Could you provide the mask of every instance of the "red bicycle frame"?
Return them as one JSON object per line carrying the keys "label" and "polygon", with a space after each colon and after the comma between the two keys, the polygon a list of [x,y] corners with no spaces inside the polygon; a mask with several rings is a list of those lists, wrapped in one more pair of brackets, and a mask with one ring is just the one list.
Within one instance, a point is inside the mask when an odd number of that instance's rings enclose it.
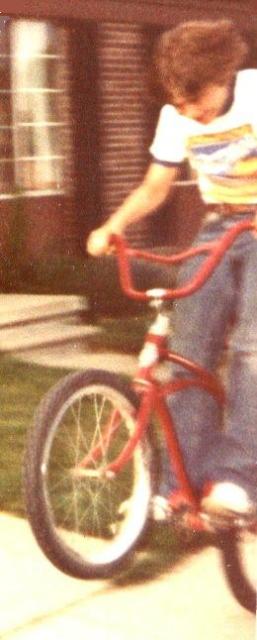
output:
{"label": "red bicycle frame", "polygon": [[[116,474],[130,460],[136,446],[143,436],[150,422],[150,418],[153,413],[157,415],[165,436],[171,464],[184,497],[193,512],[196,516],[199,506],[199,500],[190,483],[178,441],[174,422],[165,400],[169,395],[191,387],[197,387],[211,394],[221,404],[225,403],[224,392],[222,387],[215,376],[194,362],[183,357],[167,349],[167,332],[158,330],[154,324],[147,334],[145,343],[139,359],[139,369],[133,381],[133,386],[140,397],[139,407],[136,413],[135,420],[136,426],[135,430],[118,457],[104,470],[106,474]],[[153,300],[158,302],[160,309],[158,317],[160,323],[162,302],[166,300],[172,300],[190,295],[200,288],[212,273],[226,252],[240,234],[253,228],[253,222],[246,220],[236,224],[217,241],[213,243],[208,243],[171,256],[162,256],[128,247],[122,237],[112,236],[112,242],[116,249],[119,268],[121,288],[131,298],[143,301]],[[208,254],[193,279],[180,288],[170,289],[153,289],[146,291],[140,291],[136,290],[132,281],[130,262],[131,256],[168,265],[179,263],[196,255]],[[157,365],[165,361],[181,365],[190,373],[190,377],[183,379],[174,378],[165,383],[159,381],[154,375]],[[108,442],[118,429],[120,418],[116,409],[110,424],[106,425],[103,441],[97,445],[91,457],[100,455],[101,447]],[[203,522],[198,518],[194,518],[194,527],[203,528]],[[85,467],[89,461],[88,457],[81,462],[80,466]]]}

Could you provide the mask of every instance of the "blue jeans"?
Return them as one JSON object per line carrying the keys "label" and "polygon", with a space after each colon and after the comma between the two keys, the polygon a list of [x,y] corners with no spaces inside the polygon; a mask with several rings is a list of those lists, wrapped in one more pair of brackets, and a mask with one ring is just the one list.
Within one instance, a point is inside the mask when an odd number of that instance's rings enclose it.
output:
{"label": "blue jeans", "polygon": [[[253,501],[257,502],[257,238],[250,232],[244,232],[237,239],[207,282],[198,292],[175,303],[175,328],[172,349],[215,373],[224,357],[224,350],[229,337],[226,373],[226,410],[222,412],[215,399],[204,390],[193,388],[179,392],[169,397],[168,403],[173,415],[189,476],[194,487],[199,492],[206,481],[232,481],[245,488]],[[251,218],[253,214],[242,214],[223,218],[204,224],[193,245],[215,240],[240,219]],[[200,265],[202,258],[198,256],[185,263],[180,272],[179,284],[189,280]],[[169,472],[163,479],[161,490],[164,495],[176,487],[176,479]],[[172,365],[172,374],[181,377],[191,375],[178,366]]]}

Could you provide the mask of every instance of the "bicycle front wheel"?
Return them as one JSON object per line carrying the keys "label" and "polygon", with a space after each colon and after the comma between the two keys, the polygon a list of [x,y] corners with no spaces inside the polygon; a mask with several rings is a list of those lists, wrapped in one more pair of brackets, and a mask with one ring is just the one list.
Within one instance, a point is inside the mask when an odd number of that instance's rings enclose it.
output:
{"label": "bicycle front wheel", "polygon": [[38,543],[51,562],[67,574],[80,578],[98,578],[111,576],[121,568],[143,532],[147,518],[151,494],[150,447],[145,440],[137,445],[131,457],[116,474],[110,473],[111,465],[135,430],[136,396],[117,375],[97,370],[91,370],[68,375],[47,394],[39,406],[25,455],[25,472],[24,476],[25,494],[28,517]]}

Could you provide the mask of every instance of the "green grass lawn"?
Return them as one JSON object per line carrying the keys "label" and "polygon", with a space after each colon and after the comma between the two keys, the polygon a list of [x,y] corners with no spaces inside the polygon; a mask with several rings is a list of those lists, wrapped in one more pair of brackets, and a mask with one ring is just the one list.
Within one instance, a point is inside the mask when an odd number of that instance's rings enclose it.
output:
{"label": "green grass lawn", "polygon": [[[47,390],[65,374],[68,370],[55,369],[22,362],[10,357],[2,356],[0,360],[0,430],[1,436],[0,459],[0,510],[9,511],[18,515],[25,515],[21,488],[24,447],[27,431],[32,422],[35,409]],[[91,349],[97,351],[104,349],[120,352],[134,353],[140,349],[148,321],[143,317],[136,318],[112,319],[104,319],[99,322],[101,333],[90,341]]]}
{"label": "green grass lawn", "polygon": [[0,390],[0,430],[1,436],[0,459],[0,509],[24,516],[24,507],[22,497],[22,473],[24,446],[27,431],[32,422],[34,411],[45,392],[64,374],[64,370],[48,368],[20,362],[3,356],[0,361],[0,377],[1,381]]}
{"label": "green grass lawn", "polygon": [[96,334],[89,338],[89,344],[94,351],[109,350],[121,353],[125,353],[138,354],[142,346],[144,339],[144,337],[153,319],[154,315],[149,310],[148,314],[137,316],[117,318],[103,318],[99,319],[98,324],[100,330],[99,334]]}

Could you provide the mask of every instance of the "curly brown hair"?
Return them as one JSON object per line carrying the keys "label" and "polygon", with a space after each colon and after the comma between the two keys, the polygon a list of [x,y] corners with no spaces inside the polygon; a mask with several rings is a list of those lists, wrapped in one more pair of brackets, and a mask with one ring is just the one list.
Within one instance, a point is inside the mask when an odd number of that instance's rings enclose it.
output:
{"label": "curly brown hair", "polygon": [[222,19],[215,21],[190,21],[181,23],[173,29],[162,34],[159,39],[155,51],[154,60],[158,73],[160,82],[171,102],[181,96],[188,100],[195,99],[207,84],[216,84],[221,85],[232,81],[235,72],[240,68],[248,50],[247,44],[245,43],[232,20]]}

